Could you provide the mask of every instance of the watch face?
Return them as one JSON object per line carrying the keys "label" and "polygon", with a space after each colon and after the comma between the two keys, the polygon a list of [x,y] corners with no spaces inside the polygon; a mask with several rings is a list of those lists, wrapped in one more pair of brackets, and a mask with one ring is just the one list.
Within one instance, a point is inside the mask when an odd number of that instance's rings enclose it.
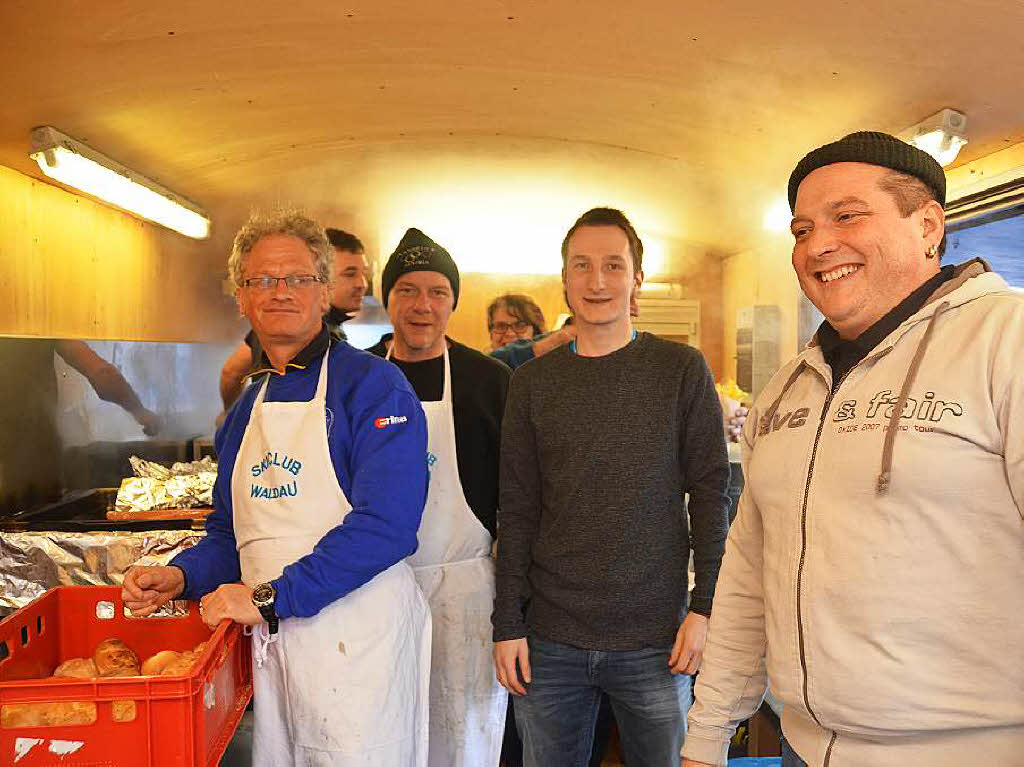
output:
{"label": "watch face", "polygon": [[258,585],[253,592],[252,598],[254,603],[265,605],[271,604],[274,600],[275,596],[275,589],[268,583],[264,583]]}

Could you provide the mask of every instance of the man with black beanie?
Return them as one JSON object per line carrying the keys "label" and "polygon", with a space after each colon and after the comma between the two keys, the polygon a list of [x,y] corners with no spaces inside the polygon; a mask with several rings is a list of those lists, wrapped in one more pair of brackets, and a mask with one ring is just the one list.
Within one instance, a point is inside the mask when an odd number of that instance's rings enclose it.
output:
{"label": "man with black beanie", "polygon": [[497,767],[504,728],[507,696],[496,680],[490,662],[489,615],[494,593],[494,569],[491,554],[496,528],[498,488],[498,460],[502,418],[511,372],[505,365],[445,336],[448,321],[458,302],[460,284],[458,268],[448,252],[418,229],[409,229],[386,264],[382,278],[382,298],[395,332],[369,351],[388,358],[401,369],[419,397],[428,423],[429,491],[418,536],[419,549],[408,559],[433,612],[433,635],[430,698],[429,766],[434,767]]}
{"label": "man with black beanie", "polygon": [[804,293],[826,317],[813,340],[768,383],[746,421],[743,438],[744,489],[727,544],[686,743],[684,767],[725,764],[731,732],[759,707],[767,685],[782,703],[783,767],[886,767],[1020,764],[1024,732],[1024,622],[1024,538],[1020,522],[1024,511],[1024,300],[980,259],[940,268],[944,242],[945,176],[939,164],[924,152],[884,133],[858,132],[814,150],[799,162],[789,180],[794,269]]}

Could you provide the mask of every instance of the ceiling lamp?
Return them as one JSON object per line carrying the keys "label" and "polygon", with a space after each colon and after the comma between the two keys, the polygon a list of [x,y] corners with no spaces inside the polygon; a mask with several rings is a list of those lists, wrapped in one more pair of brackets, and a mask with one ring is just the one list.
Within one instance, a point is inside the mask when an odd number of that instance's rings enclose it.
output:
{"label": "ceiling lamp", "polygon": [[956,158],[962,146],[967,143],[966,132],[967,119],[965,114],[955,110],[946,108],[900,133],[900,138],[926,152],[938,161],[943,167],[951,164]]}
{"label": "ceiling lamp", "polygon": [[44,174],[63,184],[75,188],[129,212],[196,239],[209,237],[210,221],[198,207],[155,182],[131,170],[72,138],[49,126],[33,128],[31,135],[32,145],[30,157],[35,160]]}

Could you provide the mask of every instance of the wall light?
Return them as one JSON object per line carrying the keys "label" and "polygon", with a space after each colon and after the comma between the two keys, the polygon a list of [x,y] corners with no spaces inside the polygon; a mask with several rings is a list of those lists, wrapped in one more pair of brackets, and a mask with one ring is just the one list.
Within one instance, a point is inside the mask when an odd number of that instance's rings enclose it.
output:
{"label": "wall light", "polygon": [[783,196],[778,199],[765,209],[762,218],[762,228],[767,231],[774,232],[789,232],[792,219],[792,214],[789,205],[788,198]]}
{"label": "wall light", "polygon": [[196,239],[209,237],[210,221],[198,207],[155,182],[133,171],[51,127],[44,126],[33,129],[31,158],[35,160],[44,174],[68,186],[73,187],[129,212]]}
{"label": "wall light", "polygon": [[946,108],[898,134],[900,138],[926,152],[936,159],[943,166],[947,166],[955,160],[962,146],[967,143],[966,132],[967,119],[965,114],[955,110]]}

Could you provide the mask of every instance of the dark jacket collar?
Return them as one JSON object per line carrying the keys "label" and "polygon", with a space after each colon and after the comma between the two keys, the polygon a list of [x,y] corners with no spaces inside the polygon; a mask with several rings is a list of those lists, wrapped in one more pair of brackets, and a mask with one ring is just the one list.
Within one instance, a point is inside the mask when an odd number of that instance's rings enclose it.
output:
{"label": "dark jacket collar", "polygon": [[253,371],[249,374],[250,378],[269,372],[279,374],[286,374],[291,369],[303,370],[312,363],[320,359],[329,348],[331,343],[335,338],[326,324],[322,324],[319,333],[285,365],[284,373],[276,370],[270,362],[264,349],[262,352],[259,362]]}
{"label": "dark jacket collar", "polygon": [[917,288],[885,315],[856,338],[848,341],[841,338],[838,332],[825,320],[818,329],[818,342],[827,361],[835,357],[845,344],[849,353],[851,345],[863,358],[898,327],[922,308],[932,295],[945,283],[954,277],[955,265],[947,265]]}

